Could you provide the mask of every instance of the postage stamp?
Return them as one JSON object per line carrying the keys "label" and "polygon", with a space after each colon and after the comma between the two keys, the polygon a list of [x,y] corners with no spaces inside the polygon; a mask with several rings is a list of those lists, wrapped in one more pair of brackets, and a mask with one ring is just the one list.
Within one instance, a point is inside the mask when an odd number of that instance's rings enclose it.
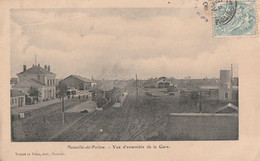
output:
{"label": "postage stamp", "polygon": [[225,36],[223,37],[234,36],[251,36],[256,35],[256,2],[254,1],[225,1],[217,2],[217,1],[213,3],[213,33],[214,37],[220,37]]}

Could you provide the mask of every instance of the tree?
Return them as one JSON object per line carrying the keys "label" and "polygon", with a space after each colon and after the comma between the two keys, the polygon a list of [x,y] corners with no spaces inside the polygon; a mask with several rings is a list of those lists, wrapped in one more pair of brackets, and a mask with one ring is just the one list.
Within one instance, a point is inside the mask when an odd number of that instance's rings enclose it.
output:
{"label": "tree", "polygon": [[38,91],[35,87],[30,87],[28,94],[29,92],[29,96],[34,97],[38,97],[39,92]]}
{"label": "tree", "polygon": [[58,94],[57,92],[58,96],[59,97],[64,97],[65,96],[68,89],[66,85],[64,83],[60,82],[58,85]]}
{"label": "tree", "polygon": [[39,101],[38,100],[39,93],[37,89],[38,88],[32,87],[31,86],[28,92],[30,97],[34,99],[32,100],[35,104],[35,101]]}

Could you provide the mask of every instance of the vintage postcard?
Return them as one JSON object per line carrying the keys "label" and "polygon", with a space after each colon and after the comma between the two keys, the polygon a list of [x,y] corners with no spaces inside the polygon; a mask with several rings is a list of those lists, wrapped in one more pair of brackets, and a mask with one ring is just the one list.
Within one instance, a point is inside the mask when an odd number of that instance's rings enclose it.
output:
{"label": "vintage postcard", "polygon": [[116,2],[92,1],[76,3],[66,1],[59,7],[53,2],[38,4],[34,1],[26,2],[2,2],[4,16],[0,19],[1,43],[3,50],[1,61],[1,118],[1,151],[0,160],[70,160],[77,158],[76,160],[102,160],[217,160],[260,160],[260,136],[259,123],[260,105],[259,96],[260,89],[259,64],[260,38],[258,33],[259,21],[259,3],[255,0],[220,0],[180,0],[170,1],[162,2]]}

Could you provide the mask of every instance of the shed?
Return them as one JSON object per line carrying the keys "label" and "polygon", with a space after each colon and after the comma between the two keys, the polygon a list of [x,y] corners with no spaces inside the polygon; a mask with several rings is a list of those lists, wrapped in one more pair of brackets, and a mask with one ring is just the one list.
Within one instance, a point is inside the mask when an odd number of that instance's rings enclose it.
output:
{"label": "shed", "polygon": [[90,90],[92,89],[92,85],[93,81],[89,79],[76,75],[71,75],[66,78],[60,81],[61,82],[67,86],[68,87],[74,87],[75,89],[82,90]]}

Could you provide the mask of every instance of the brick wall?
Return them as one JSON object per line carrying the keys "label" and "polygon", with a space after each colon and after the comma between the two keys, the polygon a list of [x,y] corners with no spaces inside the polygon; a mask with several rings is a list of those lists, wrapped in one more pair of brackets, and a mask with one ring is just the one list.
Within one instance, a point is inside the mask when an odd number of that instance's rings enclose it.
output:
{"label": "brick wall", "polygon": [[237,140],[238,138],[238,115],[236,114],[221,114],[201,113],[173,113],[169,115],[167,125],[167,133],[170,140]]}

